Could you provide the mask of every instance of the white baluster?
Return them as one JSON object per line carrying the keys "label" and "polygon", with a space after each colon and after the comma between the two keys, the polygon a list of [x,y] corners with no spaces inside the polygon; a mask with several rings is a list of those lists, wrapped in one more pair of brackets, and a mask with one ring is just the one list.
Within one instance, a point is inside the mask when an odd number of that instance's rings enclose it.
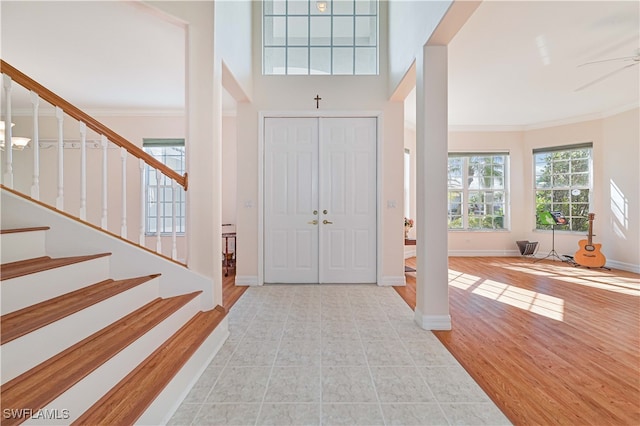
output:
{"label": "white baluster", "polygon": [[56,207],[59,211],[64,209],[64,147],[63,124],[63,111],[60,107],[56,107],[55,112],[58,128],[58,189],[56,201]]}
{"label": "white baluster", "polygon": [[176,204],[177,186],[177,182],[172,179],[172,253],[171,258],[175,261],[177,258],[177,244],[176,227],[177,229],[176,220]]}
{"label": "white baluster", "polygon": [[146,195],[145,172],[145,162],[141,159],[139,159],[140,181],[140,215],[139,238],[139,243],[141,246],[145,246],[145,221],[146,217],[145,213],[146,205]]}
{"label": "white baluster", "polygon": [[159,169],[156,169],[156,252],[160,254],[162,249],[161,244],[161,203],[162,199],[161,192],[161,186],[160,184],[162,176]]}
{"label": "white baluster", "polygon": [[30,93],[31,102],[33,107],[33,137],[32,141],[33,157],[33,179],[31,189],[31,197],[36,200],[39,200],[39,124],[39,106],[40,98],[33,90]]}
{"label": "white baluster", "polygon": [[80,122],[80,134],[81,138],[80,143],[81,165],[81,172],[80,181],[81,185],[80,198],[80,209],[79,213],[80,219],[86,221],[87,192],[86,171],[86,138],[87,128],[85,122]]}
{"label": "white baluster", "polygon": [[108,227],[107,214],[108,210],[107,206],[108,198],[108,192],[107,194],[108,186],[108,172],[107,168],[108,166],[107,155],[108,141],[106,136],[102,135],[101,140],[103,167],[102,172],[102,208],[101,227],[106,230]]}
{"label": "white baluster", "polygon": [[127,174],[126,164],[127,156],[127,150],[121,146],[120,150],[122,171],[122,203],[121,226],[121,237],[127,239],[127,204],[126,200],[127,196],[126,186]]}
{"label": "white baluster", "polygon": [[12,138],[11,119],[12,121],[11,100],[12,80],[8,75],[4,74],[3,77],[3,83],[5,91],[5,126],[4,130],[5,152],[5,162],[4,185],[9,188],[13,188],[13,177]]}

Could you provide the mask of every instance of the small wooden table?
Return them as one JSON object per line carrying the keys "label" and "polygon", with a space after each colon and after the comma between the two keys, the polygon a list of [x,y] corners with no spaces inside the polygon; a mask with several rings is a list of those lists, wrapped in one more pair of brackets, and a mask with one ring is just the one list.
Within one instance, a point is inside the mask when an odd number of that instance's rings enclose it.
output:
{"label": "small wooden table", "polygon": [[[236,243],[236,232],[226,232],[221,234],[225,241],[225,247],[223,265],[224,273],[225,277],[228,276],[228,269],[235,269],[235,255],[237,251],[235,241]],[[229,253],[229,239],[234,239],[234,252]]]}

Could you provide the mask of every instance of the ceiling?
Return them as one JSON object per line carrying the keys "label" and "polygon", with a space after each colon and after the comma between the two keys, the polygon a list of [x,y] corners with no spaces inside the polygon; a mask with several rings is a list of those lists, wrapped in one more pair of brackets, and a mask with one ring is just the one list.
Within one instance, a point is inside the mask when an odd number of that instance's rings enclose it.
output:
{"label": "ceiling", "polygon": [[[484,0],[449,45],[449,122],[451,126],[480,127],[533,127],[558,122],[606,115],[639,105],[640,89],[640,64],[615,72],[634,61],[611,61],[581,66],[585,62],[636,55],[640,46],[640,1],[496,1]],[[407,99],[407,120],[415,124],[415,92],[412,99]],[[580,90],[576,90],[612,72],[610,77]]]}
{"label": "ceiling", "polygon": [[[532,126],[579,117],[604,115],[639,105],[640,65],[625,69],[602,81],[578,91],[576,89],[633,62],[610,61],[578,67],[585,62],[634,55],[640,46],[640,1],[501,1],[485,0],[449,45],[449,121],[454,126]],[[21,2],[1,1],[2,58],[78,106],[89,111],[182,111],[184,107],[185,49],[185,32],[181,25],[160,18],[136,2]],[[408,100],[407,119],[415,121],[414,101]],[[91,21],[84,19],[86,15],[100,17]],[[231,100],[226,105],[233,109]]]}

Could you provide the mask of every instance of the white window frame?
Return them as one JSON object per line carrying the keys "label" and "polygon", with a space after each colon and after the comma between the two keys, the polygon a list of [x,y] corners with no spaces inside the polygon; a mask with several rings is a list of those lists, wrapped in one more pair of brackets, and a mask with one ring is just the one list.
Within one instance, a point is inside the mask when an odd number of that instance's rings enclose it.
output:
{"label": "white window frame", "polygon": [[[177,148],[182,148],[181,163],[178,167],[171,167],[178,173],[183,175],[185,171],[185,164],[184,139],[145,138],[143,141],[143,147],[144,151],[151,155],[159,161],[170,167],[166,160],[167,156],[176,157],[166,152],[158,153],[158,149],[163,150]],[[157,220],[157,215],[156,194],[157,190],[156,181],[156,170],[147,164],[145,166],[145,183],[146,187],[145,208],[145,235],[150,236],[157,235],[157,228],[152,228],[152,222]],[[173,213],[171,200],[167,195],[172,193],[173,180],[161,173],[161,186],[164,196],[161,201],[161,212],[160,216],[162,223],[160,235],[167,236],[172,234],[172,225],[166,223],[172,221]],[[176,236],[184,236],[186,227],[186,195],[184,189],[181,185],[177,185],[176,220],[177,224],[176,231]]]}
{"label": "white window frame", "polygon": [[[587,232],[588,224],[588,213],[591,209],[593,185],[593,143],[586,143],[540,148],[532,150],[533,172],[533,194],[536,220],[535,221],[535,230],[546,230],[551,229],[552,225],[545,224],[540,220],[541,212],[552,211],[558,211],[562,213],[567,221],[567,225],[557,226],[555,230],[579,233]],[[552,160],[549,166],[551,170],[551,182],[542,181],[542,171],[537,160],[538,156],[576,152],[587,151],[588,157],[577,158],[573,160],[561,159]],[[551,191],[552,195],[549,203],[538,204],[539,197],[541,191]],[[555,165],[567,162],[567,168],[560,173],[555,173]],[[586,164],[588,168],[587,172],[575,170],[580,163]],[[588,175],[586,179],[582,178],[583,175]],[[568,194],[568,199],[562,197]],[[560,178],[557,183],[555,177]],[[587,200],[583,200],[586,194]],[[558,196],[553,195],[558,192]]]}
{"label": "white window frame", "polygon": [[[453,158],[462,159],[461,173],[455,175],[460,179],[458,184],[452,184],[451,171],[449,162],[448,179],[448,231],[499,232],[510,230],[510,193],[509,189],[510,173],[510,156],[508,152],[501,151],[499,152],[450,152],[448,156],[449,160]],[[470,173],[469,160],[474,157],[503,157],[503,165],[502,187],[471,188],[473,177]],[[471,193],[480,192],[486,194],[498,192],[503,193],[503,199],[500,203],[502,207],[502,216],[493,215],[486,213],[487,202],[481,203],[485,214],[471,215],[470,210]],[[472,222],[472,216],[482,222],[484,218],[492,218],[493,227],[473,227]],[[456,218],[461,219],[461,227],[451,227],[452,221]],[[452,194],[460,193],[459,203],[452,204]],[[498,217],[502,217],[502,228],[495,226]],[[459,209],[454,209],[453,205],[459,205]],[[492,162],[492,165],[499,165]]]}
{"label": "white window frame", "polygon": [[[262,27],[262,69],[263,75],[312,75],[317,74],[340,75],[379,75],[379,0],[366,0],[375,4],[375,13],[363,13],[358,7],[362,0],[338,0],[343,4],[353,2],[353,13],[342,13],[334,11],[334,4],[337,0],[318,1],[314,0],[263,0]],[[321,18],[325,16],[329,17],[331,24],[331,35],[329,44],[312,44],[311,30],[312,18]],[[375,18],[375,44],[359,44],[357,40],[357,18]],[[307,17],[307,44],[289,44],[289,25],[290,19],[301,19]],[[334,42],[335,23],[337,19],[346,19],[353,18],[353,42],[349,44],[339,44]],[[269,26],[266,22],[270,19],[285,19],[284,41],[281,43],[267,44],[267,33]],[[267,49],[284,49],[284,67],[283,72],[270,72],[267,68]],[[330,52],[329,65],[329,72],[321,72],[312,68],[312,49],[326,49]],[[368,72],[359,71],[357,65],[357,54],[367,51],[375,51],[375,69]],[[352,49],[352,64],[350,72],[336,70],[335,64],[336,54],[339,50],[345,50]],[[306,69],[302,68],[294,68],[290,66],[290,54],[295,49],[306,49],[307,58]],[[290,13],[290,3],[299,4],[309,3],[306,13],[296,12],[293,7]],[[318,3],[326,3],[327,11],[321,13],[315,9]],[[285,5],[285,11],[277,10],[272,6],[277,3]]]}

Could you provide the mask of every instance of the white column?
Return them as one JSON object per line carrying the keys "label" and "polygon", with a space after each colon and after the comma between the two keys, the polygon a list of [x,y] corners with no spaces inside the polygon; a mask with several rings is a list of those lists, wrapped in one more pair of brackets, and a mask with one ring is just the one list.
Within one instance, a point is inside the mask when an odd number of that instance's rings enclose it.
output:
{"label": "white column", "polygon": [[108,228],[108,191],[108,162],[107,158],[108,154],[107,150],[108,148],[108,141],[105,135],[101,135],[102,159],[102,202],[101,228],[107,230]]}
{"label": "white column", "polygon": [[58,140],[58,177],[57,181],[58,187],[56,202],[56,207],[59,211],[64,209],[64,147],[63,124],[64,113],[60,107],[55,107],[55,115],[57,120]]}
{"label": "white column", "polygon": [[221,202],[220,155],[220,129],[219,125],[221,113],[219,100],[222,96],[213,94],[220,89],[214,79],[220,81],[219,68],[214,70],[215,8],[224,2],[190,2],[188,7],[183,7],[181,2],[155,2],[155,6],[189,23],[186,50],[186,96],[187,124],[186,147],[187,153],[186,164],[189,175],[189,183],[187,193],[187,260],[189,268],[213,280],[213,288],[206,289],[203,298],[204,309],[209,309],[222,304],[222,267],[220,262]]}
{"label": "white column", "polygon": [[140,214],[139,237],[139,245],[145,246],[145,223],[146,217],[145,213],[146,207],[146,193],[145,170],[145,162],[141,159],[139,159],[140,183]]}
{"label": "white column", "polygon": [[79,216],[81,220],[86,221],[86,212],[87,198],[86,190],[87,192],[86,178],[87,180],[86,171],[86,138],[87,128],[84,122],[79,122],[80,130],[80,147],[81,161],[80,182],[81,186],[80,195],[80,205]]}
{"label": "white column", "polygon": [[121,159],[122,179],[122,202],[121,225],[121,237],[127,239],[127,201],[126,203],[127,195],[127,173],[126,162],[128,153],[125,148],[121,147],[120,150]]}
{"label": "white column", "polygon": [[417,202],[416,225],[417,245],[416,249],[417,265],[417,278],[415,320],[422,328],[432,330],[451,330],[451,321],[449,310],[448,282],[447,183],[448,126],[447,105],[447,46],[425,46],[416,60],[416,94],[417,100],[416,157],[417,179],[416,188]]}
{"label": "white column", "polygon": [[5,152],[5,170],[3,184],[9,188],[13,188],[12,139],[12,131],[11,127],[12,113],[11,108],[12,104],[11,99],[12,79],[4,73],[3,78],[3,83],[5,91],[5,126],[4,130]]}
{"label": "white column", "polygon": [[39,176],[40,172],[39,167],[39,104],[40,98],[34,91],[30,91],[30,96],[32,105],[33,117],[33,136],[32,140],[33,160],[33,177],[31,189],[31,197],[36,200],[39,200]]}

